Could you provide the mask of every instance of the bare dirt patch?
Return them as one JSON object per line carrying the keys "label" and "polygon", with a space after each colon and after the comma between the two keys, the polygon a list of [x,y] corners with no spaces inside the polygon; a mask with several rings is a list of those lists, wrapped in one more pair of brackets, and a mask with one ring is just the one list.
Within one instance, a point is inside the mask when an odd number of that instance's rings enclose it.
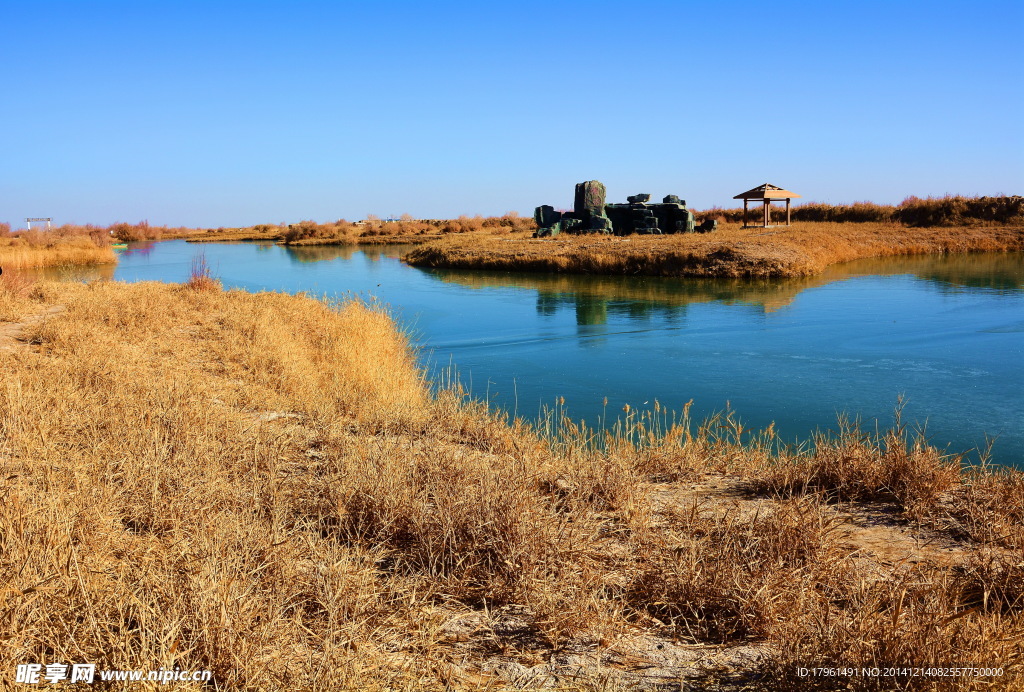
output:
{"label": "bare dirt patch", "polygon": [[40,312],[24,316],[19,322],[0,322],[0,350],[13,350],[21,348],[27,348],[30,344],[30,333],[32,328],[55,316],[62,314],[67,309],[63,305],[53,305]]}

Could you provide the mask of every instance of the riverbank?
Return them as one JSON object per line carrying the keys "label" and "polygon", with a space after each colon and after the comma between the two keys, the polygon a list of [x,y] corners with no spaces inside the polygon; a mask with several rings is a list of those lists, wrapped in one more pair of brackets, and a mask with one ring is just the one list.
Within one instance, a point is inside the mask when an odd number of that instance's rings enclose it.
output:
{"label": "riverbank", "polygon": [[47,238],[34,243],[22,238],[0,238],[0,266],[5,270],[14,270],[34,268],[116,263],[116,254],[109,244],[98,244],[87,236],[71,236]]}
{"label": "riverbank", "polygon": [[723,224],[713,233],[646,236],[561,235],[555,238],[533,239],[523,235],[509,238],[466,236],[447,238],[420,246],[402,258],[412,266],[461,269],[694,277],[755,277],[768,278],[819,275],[828,265],[864,258],[918,254],[987,251],[1024,251],[1024,226],[992,226],[911,228],[893,224],[802,222],[789,227],[743,228],[738,224]]}
{"label": "riverbank", "polygon": [[418,244],[454,235],[471,234],[483,236],[506,236],[511,233],[532,233],[536,227],[532,218],[524,218],[512,211],[500,217],[461,216],[456,219],[436,219],[416,220],[408,218],[385,221],[374,216],[356,223],[343,220],[327,223],[303,221],[294,224],[272,225],[258,225],[246,228],[216,229],[176,236],[194,242],[264,241],[281,243],[288,246]]}
{"label": "riverbank", "polygon": [[[0,292],[0,311],[23,317],[0,327],[2,476],[0,580],[8,585],[0,669],[26,662],[90,661],[102,669],[209,669],[223,689],[322,687],[364,689],[469,689],[552,684],[573,689],[633,689],[664,684],[814,688],[832,682],[798,677],[797,666],[1001,666],[1004,675],[958,679],[966,687],[1023,680],[1024,474],[969,472],[896,429],[876,436],[852,429],[800,452],[765,435],[754,439],[728,414],[696,427],[652,412],[627,411],[614,436],[595,446],[593,434],[551,412],[547,434],[498,419],[449,390],[432,395],[405,341],[387,316],[357,303],[331,306],[300,296],[220,290],[215,284],[38,283],[21,293]],[[928,687],[933,678],[885,678],[885,686]],[[871,688],[871,679],[850,679],[854,687]]]}

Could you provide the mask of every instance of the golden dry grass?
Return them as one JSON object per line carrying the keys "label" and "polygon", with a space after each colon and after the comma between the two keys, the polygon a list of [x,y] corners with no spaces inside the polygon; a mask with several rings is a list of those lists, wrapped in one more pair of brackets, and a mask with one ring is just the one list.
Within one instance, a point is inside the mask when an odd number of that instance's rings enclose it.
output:
{"label": "golden dry grass", "polygon": [[[793,207],[791,211],[793,221],[826,222],[863,222],[898,223],[910,226],[962,226],[979,224],[992,225],[1019,225],[1024,222],[1024,196],[978,196],[946,195],[941,197],[921,198],[909,195],[898,205],[882,205],[869,202],[855,202],[851,204],[834,204],[806,202]],[[743,206],[729,209],[713,208],[697,213],[698,217],[717,219],[721,221],[743,222]],[[762,209],[755,203],[751,203],[747,218],[755,221]],[[786,216],[779,204],[773,204],[772,217],[775,221]]]}
{"label": "golden dry grass", "polygon": [[[821,687],[827,681],[796,678],[796,665],[999,665],[1006,673],[998,682],[1022,681],[1021,515],[1024,496],[1020,473],[972,475],[896,430],[873,438],[853,429],[803,450],[782,447],[769,433],[752,440],[730,413],[695,427],[656,411],[627,415],[606,437],[553,413],[546,432],[496,418],[450,389],[431,395],[406,341],[384,313],[361,304],[330,305],[304,297],[143,283],[39,284],[0,292],[0,305],[46,317],[26,321],[0,342],[0,675],[9,676],[19,662],[94,662],[102,669],[210,669],[220,689],[506,689],[526,680],[579,690],[631,689],[665,680],[705,687],[716,675],[764,688]],[[843,518],[858,505],[827,503],[847,496],[888,503],[887,540],[911,547],[916,560],[891,564],[855,542],[858,529]],[[934,679],[843,680],[860,689],[927,689]],[[914,542],[926,532],[959,540],[953,559]],[[744,493],[738,500],[697,489],[707,478],[725,478]],[[695,656],[687,667],[661,658],[663,650]],[[961,678],[963,687],[987,688],[994,679]]]}
{"label": "golden dry grass", "polygon": [[186,238],[191,242],[272,241],[292,246],[418,244],[457,234],[480,234],[484,236],[506,236],[511,233],[533,231],[536,225],[531,218],[520,217],[516,212],[510,212],[500,217],[461,216],[456,219],[441,219],[415,220],[405,215],[402,219],[387,221],[372,216],[362,222],[350,222],[342,219],[328,224],[307,220],[292,224],[271,225],[263,224],[245,228],[215,229],[173,236]]}
{"label": "golden dry grass", "polygon": [[31,268],[110,263],[117,262],[115,252],[106,244],[98,244],[87,236],[53,237],[39,243],[31,243],[23,238],[0,238],[0,265],[5,271]]}
{"label": "golden dry grass", "polygon": [[403,259],[414,266],[473,269],[668,276],[721,277],[785,277],[818,275],[831,264],[863,258],[918,254],[1024,250],[1024,227],[944,227],[910,228],[892,224],[868,223],[801,223],[785,228],[743,228],[736,224],[724,224],[714,233],[622,237],[591,235],[561,235],[554,238],[532,239],[522,235],[511,238],[483,238],[473,235],[442,239],[412,250]]}
{"label": "golden dry grass", "polygon": [[38,303],[32,301],[30,297],[35,287],[33,280],[18,272],[9,270],[0,275],[0,320],[7,322],[16,322],[38,310]]}

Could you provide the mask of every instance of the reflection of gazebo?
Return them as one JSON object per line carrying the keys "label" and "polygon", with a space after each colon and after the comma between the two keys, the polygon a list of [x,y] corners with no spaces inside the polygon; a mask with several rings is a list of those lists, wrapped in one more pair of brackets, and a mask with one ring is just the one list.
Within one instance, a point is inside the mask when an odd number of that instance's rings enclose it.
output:
{"label": "reflection of gazebo", "polygon": [[790,202],[792,198],[799,198],[800,195],[771,184],[766,183],[735,196],[734,199],[743,199],[744,203],[743,224],[747,228],[748,202],[752,200],[763,202],[763,227],[770,227],[770,203],[775,200],[786,200],[786,225],[790,226]]}

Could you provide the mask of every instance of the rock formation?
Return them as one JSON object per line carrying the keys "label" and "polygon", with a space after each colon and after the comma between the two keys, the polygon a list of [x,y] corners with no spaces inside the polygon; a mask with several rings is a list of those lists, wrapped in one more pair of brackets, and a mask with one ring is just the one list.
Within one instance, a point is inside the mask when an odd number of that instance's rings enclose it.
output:
{"label": "rock formation", "polygon": [[576,185],[573,212],[559,212],[549,205],[538,206],[533,214],[539,228],[534,237],[552,236],[563,232],[568,233],[594,232],[619,235],[636,233],[651,234],[697,232],[710,232],[717,228],[716,221],[707,221],[697,226],[693,213],[687,209],[685,201],[674,195],[666,195],[661,203],[649,204],[650,194],[644,193],[628,196],[626,204],[606,204],[606,188],[600,181],[586,181]]}

